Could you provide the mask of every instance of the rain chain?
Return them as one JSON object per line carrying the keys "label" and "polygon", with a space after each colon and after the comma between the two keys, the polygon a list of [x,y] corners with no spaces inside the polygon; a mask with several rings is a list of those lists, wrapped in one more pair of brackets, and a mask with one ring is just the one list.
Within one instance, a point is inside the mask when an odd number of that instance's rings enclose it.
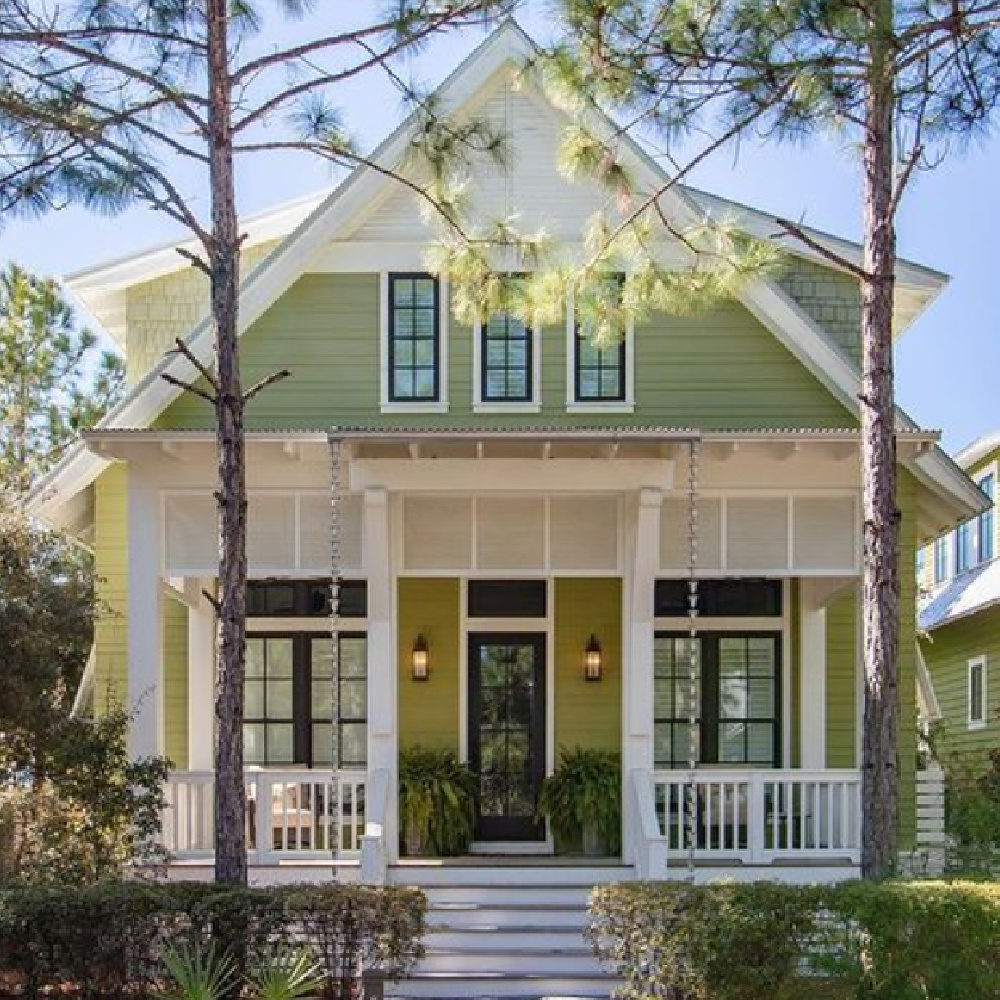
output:
{"label": "rain chain", "polygon": [[698,645],[699,594],[698,589],[698,502],[699,440],[691,439],[688,445],[688,595],[689,715],[688,780],[685,786],[685,825],[688,878],[693,882],[698,830],[696,771],[700,753],[700,743],[698,731],[700,691],[700,651]]}
{"label": "rain chain", "polygon": [[[344,484],[343,451],[342,440],[331,435],[329,439],[330,465],[330,619],[329,623],[331,642],[330,651],[332,695],[332,737],[331,766],[335,773],[339,766],[339,682],[340,666],[339,643],[340,621],[340,590],[342,567],[342,523]],[[331,800],[327,804],[328,815],[336,816],[341,804],[333,799],[339,794],[339,783],[335,776],[329,785],[327,793]],[[338,851],[339,843],[333,842],[328,845],[335,856]],[[330,824],[338,831],[335,839],[339,840],[340,824]]]}

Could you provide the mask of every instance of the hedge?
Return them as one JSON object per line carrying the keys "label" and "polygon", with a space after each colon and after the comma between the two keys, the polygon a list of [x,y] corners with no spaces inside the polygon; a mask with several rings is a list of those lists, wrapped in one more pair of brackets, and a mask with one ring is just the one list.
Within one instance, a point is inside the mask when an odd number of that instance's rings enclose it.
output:
{"label": "hedge", "polygon": [[229,889],[210,884],[151,884],[135,882],[109,882],[85,888],[32,886],[0,889],[0,990],[32,997],[56,991],[101,998],[146,995],[162,985],[164,973],[162,959],[168,945],[213,939],[239,960],[281,947],[308,946],[314,953],[325,976],[327,995],[353,996],[363,971],[375,970],[392,979],[402,974],[422,955],[426,902],[419,890],[335,884],[281,887],[270,889]]}
{"label": "hedge", "polygon": [[1000,886],[980,883],[910,882],[852,882],[830,887],[799,887],[760,882],[747,884],[630,883],[599,888],[592,897],[588,934],[598,956],[625,981],[621,996],[634,1000],[656,996],[676,1000],[736,1000],[829,998],[867,1000],[1000,1000]]}

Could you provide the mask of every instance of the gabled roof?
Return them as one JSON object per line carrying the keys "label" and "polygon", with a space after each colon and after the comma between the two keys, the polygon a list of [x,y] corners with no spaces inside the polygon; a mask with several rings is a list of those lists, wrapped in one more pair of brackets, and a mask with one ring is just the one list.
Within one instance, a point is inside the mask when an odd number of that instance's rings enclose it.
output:
{"label": "gabled roof", "polygon": [[[240,283],[240,333],[246,330],[302,273],[317,250],[339,232],[347,232],[391,181],[375,170],[361,166],[310,211],[308,199],[283,210],[288,225],[298,213],[307,213],[291,234]],[[852,412],[857,415],[860,385],[857,369],[829,337],[773,280],[760,279],[741,296],[742,304]],[[444,114],[458,109],[507,65],[519,68],[538,52],[533,42],[513,21],[508,21],[466,58],[438,89],[437,96]],[[182,391],[161,378],[166,373],[186,382],[198,377],[192,364],[175,353],[161,360],[100,423],[102,428],[148,426]],[[983,497],[958,467],[935,446],[914,458],[909,466],[941,504],[941,518],[959,520],[981,510]],[[36,513],[56,520],[56,510],[70,497],[93,481],[107,463],[78,442],[55,469],[38,486],[29,500]],[[635,178],[650,191],[662,187],[668,177],[644,148],[627,136],[623,141],[613,121],[594,112],[585,123],[597,134],[624,144],[624,156]],[[708,196],[678,187],[670,187],[662,199],[664,211],[683,226],[704,220]],[[398,126],[373,153],[371,159],[392,169],[402,163],[418,127],[415,114]],[[211,324],[207,315],[191,330],[186,342],[197,357],[210,364],[213,346]],[[137,281],[136,275],[164,265],[166,251],[161,247],[143,260],[118,261],[110,271]],[[77,276],[77,283],[107,289],[99,267]],[[929,288],[941,287],[941,276],[926,269],[918,269]],[[748,224],[760,225],[766,215],[746,209]],[[897,419],[902,430],[917,429],[901,410]],[[273,220],[259,225],[259,233],[271,233]]]}

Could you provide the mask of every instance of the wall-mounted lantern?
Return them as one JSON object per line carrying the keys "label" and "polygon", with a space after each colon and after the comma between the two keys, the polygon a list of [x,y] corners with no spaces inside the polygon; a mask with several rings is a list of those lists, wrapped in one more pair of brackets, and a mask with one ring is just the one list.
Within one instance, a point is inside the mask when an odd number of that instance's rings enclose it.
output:
{"label": "wall-mounted lantern", "polygon": [[596,682],[602,680],[602,650],[596,635],[592,634],[587,644],[585,651],[585,679],[589,682]]}
{"label": "wall-mounted lantern", "polygon": [[419,633],[414,643],[412,651],[412,679],[415,681],[428,681],[429,670],[428,647],[424,635]]}

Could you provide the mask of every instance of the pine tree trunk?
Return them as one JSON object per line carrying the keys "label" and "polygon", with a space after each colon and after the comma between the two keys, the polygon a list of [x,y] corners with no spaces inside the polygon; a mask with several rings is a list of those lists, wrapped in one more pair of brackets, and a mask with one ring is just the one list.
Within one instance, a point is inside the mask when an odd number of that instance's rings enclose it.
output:
{"label": "pine tree trunk", "polygon": [[208,0],[207,11],[210,174],[212,206],[211,305],[215,336],[218,390],[216,403],[218,470],[219,551],[220,561],[218,597],[215,778],[215,878],[219,883],[245,885],[247,881],[246,824],[243,746],[247,497],[245,479],[244,406],[239,369],[237,333],[240,242],[236,215],[231,126],[231,102],[227,32],[227,0]]}
{"label": "pine tree trunk", "polygon": [[898,551],[899,515],[896,503],[896,457],[892,325],[895,260],[895,240],[892,199],[893,185],[893,123],[894,89],[885,39],[892,28],[892,0],[878,0],[876,22],[873,26],[863,154],[863,185],[865,204],[864,269],[867,275],[862,284],[862,340],[861,459],[864,526],[863,606],[864,692],[862,779],[862,872],[865,877],[888,876],[896,866],[898,843],[898,730],[899,726],[898,669],[900,579]]}

